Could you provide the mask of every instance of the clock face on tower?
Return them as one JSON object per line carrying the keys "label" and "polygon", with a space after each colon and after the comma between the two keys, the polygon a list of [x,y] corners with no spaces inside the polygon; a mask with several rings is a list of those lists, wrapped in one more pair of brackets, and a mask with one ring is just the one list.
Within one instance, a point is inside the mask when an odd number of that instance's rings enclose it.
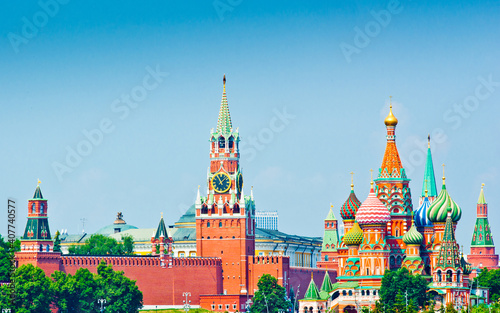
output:
{"label": "clock face on tower", "polygon": [[236,185],[238,193],[241,193],[241,191],[243,187],[243,178],[241,173],[238,173],[236,180]]}
{"label": "clock face on tower", "polygon": [[212,184],[212,188],[218,193],[223,193],[228,191],[231,185],[231,180],[228,174],[227,174],[223,172],[219,172],[213,176],[211,183]]}

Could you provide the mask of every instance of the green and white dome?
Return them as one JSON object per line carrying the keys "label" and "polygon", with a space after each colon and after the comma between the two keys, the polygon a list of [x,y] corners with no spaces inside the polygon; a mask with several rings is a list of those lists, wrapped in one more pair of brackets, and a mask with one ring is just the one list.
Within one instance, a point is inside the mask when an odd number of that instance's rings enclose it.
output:
{"label": "green and white dome", "polygon": [[427,211],[427,216],[430,221],[434,223],[437,222],[446,222],[447,214],[447,209],[451,207],[451,217],[453,222],[456,222],[460,220],[462,212],[459,206],[453,201],[451,197],[446,190],[446,186],[443,178],[443,184],[442,189],[438,196],[431,205]]}
{"label": "green and white dome", "polygon": [[412,225],[408,232],[406,232],[402,239],[405,244],[410,245],[420,245],[422,242],[424,238],[422,234],[416,229],[415,224],[412,219]]}

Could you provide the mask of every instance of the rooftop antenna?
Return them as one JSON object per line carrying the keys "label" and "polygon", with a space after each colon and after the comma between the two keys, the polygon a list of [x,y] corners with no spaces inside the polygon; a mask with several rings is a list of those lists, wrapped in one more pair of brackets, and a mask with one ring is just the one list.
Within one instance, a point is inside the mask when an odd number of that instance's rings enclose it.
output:
{"label": "rooftop antenna", "polygon": [[80,220],[82,223],[82,233],[85,233],[84,228],[85,222],[88,220],[85,218],[81,218]]}

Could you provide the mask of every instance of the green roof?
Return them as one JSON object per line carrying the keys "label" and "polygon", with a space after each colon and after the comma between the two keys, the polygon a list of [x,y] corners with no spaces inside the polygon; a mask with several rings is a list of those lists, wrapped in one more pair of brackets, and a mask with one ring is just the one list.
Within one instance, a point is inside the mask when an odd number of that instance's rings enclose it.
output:
{"label": "green roof", "polygon": [[131,225],[125,224],[110,224],[112,225],[108,225],[100,229],[96,232],[96,234],[100,234],[108,236],[115,233],[120,232],[122,232],[131,229],[137,229],[137,227]]}
{"label": "green roof", "polygon": [[333,212],[332,208],[330,208],[330,210],[325,220],[326,221],[328,221],[337,220]]}
{"label": "green roof", "polygon": [[36,188],[35,192],[33,196],[33,200],[43,200],[43,196],[40,188],[38,184],[38,186]]}
{"label": "green roof", "polygon": [[164,238],[168,238],[168,234],[164,221],[163,216],[162,216],[158,225],[157,229],[155,233],[155,239],[159,239],[162,235]]}
{"label": "green roof", "polygon": [[[483,187],[482,186],[480,193],[478,201],[478,204],[487,204],[485,200]],[[484,187],[484,184],[483,185]]]}
{"label": "green roof", "polygon": [[21,239],[24,240],[52,240],[49,227],[48,218],[28,218],[27,225],[26,225],[24,234]]}
{"label": "green roof", "polygon": [[331,281],[330,277],[328,273],[328,271],[326,271],[323,281],[323,282],[321,286],[321,291],[323,291],[327,293],[331,292],[333,289],[333,285]]}
{"label": "green roof", "polygon": [[315,283],[312,277],[308,288],[306,292],[303,300],[319,300],[321,299],[320,294],[318,288]]}
{"label": "green roof", "polygon": [[182,223],[192,223],[194,227],[196,223],[196,217],[195,215],[196,211],[194,203],[179,219],[175,224]]}
{"label": "green roof", "polygon": [[481,246],[494,247],[493,237],[492,237],[491,233],[491,229],[487,218],[477,218],[476,221],[473,234],[471,245],[473,247]]}
{"label": "green roof", "polygon": [[219,114],[217,126],[217,132],[220,134],[227,134],[231,133],[232,125],[229,109],[226,94],[225,88],[225,84],[226,80],[224,74],[223,83],[223,92],[221,104]]}
{"label": "green roof", "polygon": [[[424,197],[428,196],[431,197],[436,197],[437,195],[436,183],[435,178],[432,158],[430,146],[430,142],[429,144],[428,147],[427,158],[425,166],[424,178],[423,183],[422,193],[421,196]],[[428,194],[426,196],[425,192],[426,188],[428,190]],[[429,136],[429,141],[430,141],[430,137]]]}

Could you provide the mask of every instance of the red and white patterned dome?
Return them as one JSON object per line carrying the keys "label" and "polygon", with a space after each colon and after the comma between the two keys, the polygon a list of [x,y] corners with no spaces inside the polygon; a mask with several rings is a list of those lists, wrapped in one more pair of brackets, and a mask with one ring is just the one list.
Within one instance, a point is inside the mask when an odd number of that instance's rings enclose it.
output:
{"label": "red and white patterned dome", "polygon": [[372,186],[369,194],[366,200],[362,204],[359,208],[356,214],[356,220],[359,225],[387,224],[391,218],[390,213],[384,204],[380,201],[376,195]]}

